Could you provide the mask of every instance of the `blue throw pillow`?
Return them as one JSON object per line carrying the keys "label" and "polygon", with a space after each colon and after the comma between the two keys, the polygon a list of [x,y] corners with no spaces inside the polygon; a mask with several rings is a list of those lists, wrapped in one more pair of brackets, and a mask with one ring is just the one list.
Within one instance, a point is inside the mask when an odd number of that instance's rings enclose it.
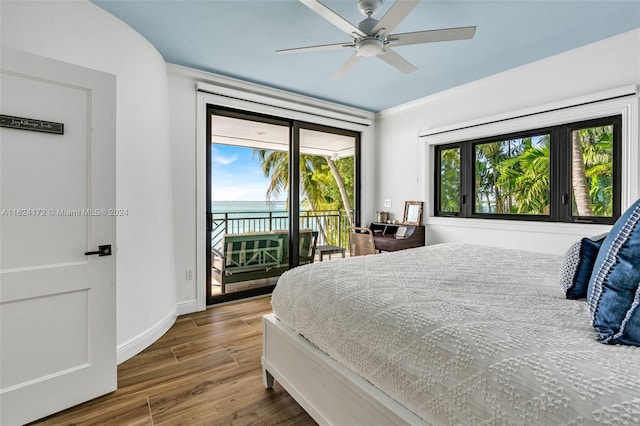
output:
{"label": "blue throw pillow", "polygon": [[590,279],[596,260],[600,248],[604,241],[607,234],[604,234],[589,238],[583,238],[571,246],[564,256],[560,276],[560,283],[567,299],[579,299],[586,298]]}
{"label": "blue throw pillow", "polygon": [[589,284],[587,301],[593,321],[593,325],[599,334],[599,339],[602,343],[640,346],[640,200],[637,200],[616,222],[600,248]]}

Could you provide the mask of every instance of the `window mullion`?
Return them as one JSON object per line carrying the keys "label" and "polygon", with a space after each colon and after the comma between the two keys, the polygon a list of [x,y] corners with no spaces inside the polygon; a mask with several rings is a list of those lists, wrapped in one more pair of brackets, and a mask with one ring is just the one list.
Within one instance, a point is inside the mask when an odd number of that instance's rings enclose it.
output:
{"label": "window mullion", "polygon": [[474,184],[473,179],[475,175],[474,170],[475,171],[473,149],[473,144],[469,143],[465,143],[460,145],[461,159],[461,184],[460,217],[471,217],[473,213],[474,198],[475,196],[473,188],[474,188]]}
{"label": "window mullion", "polygon": [[552,221],[568,222],[570,218],[571,202],[571,169],[570,132],[565,128],[556,128],[551,131],[551,148],[550,152],[551,158],[550,191],[550,212]]}

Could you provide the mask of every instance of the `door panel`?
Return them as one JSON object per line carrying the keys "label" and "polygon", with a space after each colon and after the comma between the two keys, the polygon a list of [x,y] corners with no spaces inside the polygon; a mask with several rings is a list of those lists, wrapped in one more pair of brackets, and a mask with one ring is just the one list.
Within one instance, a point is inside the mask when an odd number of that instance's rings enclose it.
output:
{"label": "door panel", "polygon": [[[300,158],[300,176],[301,188],[305,188],[304,197],[300,198],[301,205],[300,224],[301,228],[311,228],[318,231],[318,246],[337,246],[347,249],[349,229],[355,223],[353,219],[357,208],[357,186],[358,182],[357,163],[357,155],[360,135],[356,132],[306,123],[299,131]],[[317,179],[329,183],[318,187],[315,181],[305,181],[305,176],[323,174],[324,179]],[[304,214],[310,210],[313,214]]]}
{"label": "door panel", "polygon": [[[290,253],[288,240],[289,218],[282,201],[280,191],[286,192],[286,188],[277,187],[273,198],[274,204],[264,202],[264,207],[255,208],[251,203],[245,205],[239,197],[250,197],[246,201],[264,200],[268,189],[256,160],[269,164],[270,173],[275,173],[280,181],[288,182],[288,171],[290,127],[287,121],[228,110],[211,108],[209,118],[209,137],[207,161],[209,173],[207,185],[209,195],[207,215],[209,219],[208,239],[211,243],[210,271],[207,304],[219,303],[235,299],[263,294],[271,291],[278,276],[288,269]],[[224,259],[229,239],[225,238],[225,234],[244,234],[254,232],[272,232],[280,236],[282,244],[281,258],[273,264],[262,267],[248,268],[244,271],[234,270],[235,265],[228,265]],[[250,248],[237,248],[250,258],[250,252],[257,240],[247,242]],[[254,195],[256,186],[262,193]],[[277,255],[275,246],[270,253]],[[265,262],[273,261],[272,257]]]}
{"label": "door panel", "polygon": [[[55,294],[43,294],[36,297],[25,298],[12,302],[6,302],[3,307],[3,323],[6,318],[11,321],[8,328],[3,330],[3,344],[14,349],[5,353],[12,358],[5,359],[3,355],[3,364],[13,368],[3,368],[3,387],[18,386],[22,383],[37,380],[42,376],[56,375],[71,369],[88,365],[88,289],[78,289],[70,292]],[[60,349],[51,355],[46,363],[39,362],[42,354],[48,354],[50,348],[58,345]],[[50,321],[43,324],[31,312],[37,312],[41,315],[49,317]],[[66,306],[64,311],[58,310],[59,306]],[[30,337],[27,341],[22,337],[28,334]]]}
{"label": "door panel", "polygon": [[116,386],[115,293],[115,256],[86,256],[85,252],[96,250],[98,245],[115,243],[115,185],[115,78],[111,75],[13,50],[2,49],[2,58],[0,114],[65,124],[63,135],[0,127],[0,269],[0,386],[1,424],[19,424],[34,420],[113,390]]}
{"label": "door panel", "polygon": [[[7,110],[7,115],[32,118],[50,117],[52,121],[65,123],[64,135],[51,134],[12,129],[3,129],[2,162],[2,190],[3,208],[24,209],[16,212],[6,211],[2,218],[3,231],[0,255],[3,269],[86,261],[82,251],[76,248],[86,245],[91,217],[82,215],[82,209],[88,209],[90,161],[88,156],[91,140],[88,130],[87,106],[90,101],[91,92],[88,88],[70,87],[57,82],[37,80],[28,75],[3,75],[2,84],[3,111]],[[19,109],[12,100],[26,99],[38,100]],[[78,212],[78,217],[70,216]]]}

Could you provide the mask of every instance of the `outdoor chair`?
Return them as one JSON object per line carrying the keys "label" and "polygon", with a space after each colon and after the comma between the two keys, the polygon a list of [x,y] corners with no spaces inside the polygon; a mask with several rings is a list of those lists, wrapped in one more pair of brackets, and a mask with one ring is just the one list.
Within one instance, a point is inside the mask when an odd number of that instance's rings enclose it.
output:
{"label": "outdoor chair", "polygon": [[[221,286],[221,293],[225,294],[227,284],[257,279],[276,277],[280,275],[289,268],[289,241],[288,230],[277,230],[239,234],[226,234],[223,238],[221,250],[211,248],[212,260],[212,276]],[[299,264],[304,265],[314,261],[318,232],[310,229],[301,229],[299,233]]]}
{"label": "outdoor chair", "polygon": [[[318,232],[308,228],[304,228],[299,230],[299,265],[313,263],[317,246]],[[273,232],[282,236],[283,242],[283,255],[282,259],[283,263],[282,267],[288,267],[289,253],[288,234],[288,230],[278,230]]]}
{"label": "outdoor chair", "polygon": [[227,283],[242,281],[258,278],[265,272],[280,266],[283,255],[283,242],[279,235],[267,233],[247,233],[245,234],[228,234],[224,236],[222,246],[223,250],[212,249],[212,266],[214,277],[221,285],[223,295]]}

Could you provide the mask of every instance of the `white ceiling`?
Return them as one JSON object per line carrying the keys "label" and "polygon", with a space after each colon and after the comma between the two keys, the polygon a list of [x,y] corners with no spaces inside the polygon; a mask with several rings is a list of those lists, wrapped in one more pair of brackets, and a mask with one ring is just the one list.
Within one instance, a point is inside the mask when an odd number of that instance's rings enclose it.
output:
{"label": "white ceiling", "polygon": [[[347,35],[296,0],[159,0],[151,1],[129,0],[91,0],[96,4],[121,19],[149,40],[168,62],[278,88],[375,112],[423,97],[640,27],[640,0],[423,0],[396,29],[396,33],[475,25],[477,29],[474,39],[398,47],[394,49],[419,69],[407,76],[377,58],[363,58],[342,80],[331,80],[332,75],[352,53],[350,49],[282,55],[274,53],[279,49],[351,41]],[[354,25],[363,19],[354,0],[325,0],[322,2]],[[375,16],[379,19],[394,2],[383,0],[382,10]]]}
{"label": "white ceiling", "polygon": [[[212,132],[211,139],[213,143],[273,150],[287,152],[289,148],[289,138],[290,130],[288,126],[278,125],[218,115],[212,115]],[[329,156],[336,159],[355,155],[355,139],[352,137],[306,129],[300,129],[300,149],[302,153],[307,154]]]}

